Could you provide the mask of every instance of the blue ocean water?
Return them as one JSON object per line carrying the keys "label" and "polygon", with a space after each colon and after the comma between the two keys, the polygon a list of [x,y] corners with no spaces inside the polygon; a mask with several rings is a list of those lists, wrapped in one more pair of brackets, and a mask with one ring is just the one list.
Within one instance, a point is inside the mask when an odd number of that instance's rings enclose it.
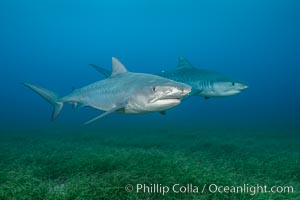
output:
{"label": "blue ocean water", "polygon": [[[181,121],[186,125],[191,121],[202,123],[259,124],[277,124],[288,127],[299,123],[299,78],[300,50],[299,1],[276,1],[268,0],[240,1],[236,0],[228,1],[202,1],[190,0],[180,1],[136,0],[122,1],[118,0],[88,1],[36,1],[32,0],[26,1],[9,0],[0,2],[0,55],[1,77],[0,81],[1,93],[1,126],[13,127],[27,125],[50,124],[51,106],[31,91],[19,84],[21,82],[31,82],[65,95],[70,92],[72,87],[80,87],[104,78],[87,64],[91,63],[110,68],[112,55],[119,58],[130,71],[137,72],[157,73],[162,70],[170,70],[175,68],[178,56],[184,56],[197,67],[219,71],[249,84],[249,89],[236,96],[205,100],[199,97],[190,98],[179,106],[170,110],[165,117],[155,113],[147,115],[111,115],[95,123],[100,127],[102,123],[135,122],[140,119],[146,123]],[[70,123],[76,126],[100,113],[89,109],[73,110],[66,105],[56,124]]]}

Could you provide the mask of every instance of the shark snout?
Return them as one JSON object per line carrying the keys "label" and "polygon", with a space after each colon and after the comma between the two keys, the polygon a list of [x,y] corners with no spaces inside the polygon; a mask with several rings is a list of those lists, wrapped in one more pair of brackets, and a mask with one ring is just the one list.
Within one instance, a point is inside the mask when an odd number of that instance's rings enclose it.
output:
{"label": "shark snout", "polygon": [[189,86],[188,87],[182,90],[183,95],[188,95],[191,91],[192,88]]}
{"label": "shark snout", "polygon": [[191,87],[187,85],[186,85],[182,87],[173,87],[170,91],[169,89],[168,95],[167,93],[168,98],[176,98],[180,99],[188,95],[191,91]]}
{"label": "shark snout", "polygon": [[181,91],[184,96],[189,95],[189,94],[192,90],[192,87],[188,85],[185,84],[183,88],[181,90],[183,91]]}
{"label": "shark snout", "polygon": [[239,85],[237,85],[239,90],[241,91],[247,89],[249,86],[246,84],[240,83],[236,83]]}
{"label": "shark snout", "polygon": [[184,84],[175,84],[177,85],[159,86],[155,87],[155,97],[149,101],[149,103],[153,103],[157,101],[160,101],[160,103],[164,102],[165,103],[169,103],[174,101],[176,104],[180,103],[180,101],[190,93],[192,88],[188,85]]}
{"label": "shark snout", "polygon": [[242,91],[247,89],[248,87],[248,85],[241,83],[235,83],[235,87],[226,92],[227,93],[223,96],[228,96],[237,94],[242,92]]}
{"label": "shark snout", "polygon": [[243,90],[247,89],[249,86],[248,85],[244,85],[243,88]]}

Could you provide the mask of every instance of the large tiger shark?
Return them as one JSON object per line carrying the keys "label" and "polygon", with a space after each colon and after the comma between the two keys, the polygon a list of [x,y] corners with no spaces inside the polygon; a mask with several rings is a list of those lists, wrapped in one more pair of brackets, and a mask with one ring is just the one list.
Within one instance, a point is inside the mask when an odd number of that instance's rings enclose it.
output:
{"label": "large tiger shark", "polygon": [[[192,87],[192,91],[189,96],[202,96],[206,99],[213,97],[221,97],[234,95],[239,93],[249,87],[246,84],[236,81],[221,73],[204,69],[199,69],[193,66],[188,60],[183,57],[179,57],[178,62],[177,68],[172,71],[163,71],[160,73],[158,75],[169,79],[187,84]],[[110,76],[111,72],[101,67],[91,64],[92,68],[93,67],[107,77]]]}
{"label": "large tiger shark", "polygon": [[168,109],[178,105],[184,97],[186,97],[191,91],[191,87],[188,85],[155,75],[150,74],[129,72],[119,60],[113,57],[112,60],[112,72],[107,79],[99,81],[78,89],[73,90],[70,94],[62,97],[55,93],[44,88],[28,83],[23,83],[23,84],[37,93],[54,106],[52,117],[53,121],[59,114],[63,107],[63,103],[70,103],[74,106],[88,106],[98,110],[106,111],[104,113],[86,122],[85,125],[112,113],[117,113],[136,114],[152,112],[159,112],[163,113]]}

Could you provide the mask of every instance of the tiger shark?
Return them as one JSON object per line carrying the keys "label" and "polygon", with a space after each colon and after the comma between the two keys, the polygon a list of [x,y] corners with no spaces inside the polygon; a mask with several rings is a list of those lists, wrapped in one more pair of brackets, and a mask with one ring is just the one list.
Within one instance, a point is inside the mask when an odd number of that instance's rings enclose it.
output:
{"label": "tiger shark", "polygon": [[[175,70],[171,71],[163,71],[160,73],[158,75],[169,79],[187,84],[192,87],[192,91],[189,96],[201,96],[207,99],[213,97],[218,97],[231,96],[239,93],[249,87],[246,84],[236,81],[221,73],[209,70],[203,69],[199,69],[193,66],[188,60],[183,57],[179,57],[177,66]],[[112,73],[110,71],[96,65],[90,64],[93,67],[100,72],[107,77]]]}
{"label": "tiger shark", "polygon": [[171,108],[180,104],[181,100],[191,92],[191,87],[188,85],[155,75],[150,74],[129,72],[125,67],[118,59],[113,57],[112,60],[112,72],[106,79],[99,81],[78,89],[73,90],[70,94],[62,97],[57,94],[56,93],[41,87],[28,83],[22,83],[27,87],[31,89],[53,105],[52,121],[59,115],[64,103],[70,103],[74,106],[80,105],[80,107],[87,106],[99,110],[105,111],[105,112],[85,123],[88,124],[109,114],[114,113],[137,114],[153,112],[160,112],[163,114],[166,110]]}

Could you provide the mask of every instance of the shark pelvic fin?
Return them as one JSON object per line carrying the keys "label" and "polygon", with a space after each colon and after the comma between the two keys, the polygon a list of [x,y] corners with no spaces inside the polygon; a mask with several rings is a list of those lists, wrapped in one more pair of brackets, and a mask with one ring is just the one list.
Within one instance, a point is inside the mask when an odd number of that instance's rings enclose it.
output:
{"label": "shark pelvic fin", "polygon": [[123,104],[119,106],[116,106],[110,110],[109,110],[94,118],[84,123],[84,125],[90,124],[91,123],[105,116],[117,111],[122,109],[123,107],[124,109],[124,105]]}
{"label": "shark pelvic fin", "polygon": [[112,71],[111,76],[114,76],[118,74],[122,74],[127,72],[127,69],[125,67],[117,58],[113,57],[112,58]]}
{"label": "shark pelvic fin", "polygon": [[181,55],[178,59],[178,62],[177,69],[190,68],[194,68],[192,64],[185,58],[182,56]]}
{"label": "shark pelvic fin", "polygon": [[102,74],[106,77],[110,77],[111,76],[111,72],[108,70],[96,65],[92,64],[89,65],[91,66]]}

